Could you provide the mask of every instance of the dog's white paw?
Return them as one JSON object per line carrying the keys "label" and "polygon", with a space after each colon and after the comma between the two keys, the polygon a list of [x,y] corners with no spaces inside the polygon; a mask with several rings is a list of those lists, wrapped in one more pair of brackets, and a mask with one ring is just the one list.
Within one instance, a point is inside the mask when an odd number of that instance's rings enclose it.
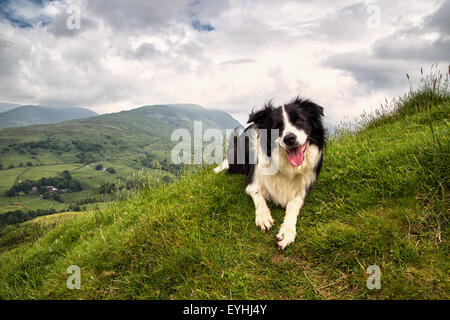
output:
{"label": "dog's white paw", "polygon": [[256,211],[255,222],[258,227],[263,231],[269,230],[273,225],[274,224],[274,220],[271,215],[270,210],[269,208],[265,208],[263,209],[257,209]]}
{"label": "dog's white paw", "polygon": [[283,223],[281,226],[276,238],[278,242],[278,245],[281,250],[284,250],[287,246],[293,242],[294,242],[296,235],[296,227],[294,226],[288,225]]}

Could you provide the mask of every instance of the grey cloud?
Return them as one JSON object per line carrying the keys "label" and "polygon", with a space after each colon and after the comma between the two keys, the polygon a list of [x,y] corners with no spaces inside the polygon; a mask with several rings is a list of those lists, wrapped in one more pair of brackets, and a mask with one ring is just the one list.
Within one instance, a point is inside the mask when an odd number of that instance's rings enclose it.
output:
{"label": "grey cloud", "polygon": [[146,43],[141,44],[136,50],[134,56],[138,59],[143,59],[152,58],[159,54],[160,52],[161,51],[157,50],[155,46],[151,43],[146,42]]}
{"label": "grey cloud", "polygon": [[31,95],[27,93],[27,90],[18,85],[18,79],[20,79],[22,75],[19,65],[20,61],[28,60],[30,56],[30,49],[28,44],[2,38],[0,36],[0,94],[5,101],[17,101],[21,99],[29,99]]}
{"label": "grey cloud", "polygon": [[450,0],[449,2],[448,0],[443,2],[439,9],[433,14],[426,18],[424,20],[426,26],[431,29],[435,29],[443,33],[444,34],[449,35],[450,33]]}
{"label": "grey cloud", "polygon": [[222,13],[230,8],[230,4],[228,0],[190,0],[187,9],[190,15],[194,18],[198,18],[208,20],[214,18],[218,16]]}
{"label": "grey cloud", "polygon": [[[359,83],[364,84],[369,91],[380,89],[388,90],[405,86],[405,74],[434,63],[448,63],[450,59],[450,38],[448,34],[450,30],[446,28],[449,21],[443,18],[449,16],[449,2],[444,2],[434,13],[424,18],[422,24],[409,27],[395,32],[388,36],[379,39],[373,43],[369,52],[368,50],[335,54],[325,59],[324,65],[345,71]],[[434,40],[428,36],[435,31],[441,31]]]}
{"label": "grey cloud", "polygon": [[20,58],[15,55],[15,51],[13,47],[13,43],[9,41],[0,38],[0,59],[2,62],[0,65],[0,72],[1,80],[3,80],[7,77],[10,77],[16,68],[16,64],[17,64]]}
{"label": "grey cloud", "polygon": [[146,30],[152,28],[161,30],[169,25],[174,18],[178,17],[184,9],[185,11],[186,1],[180,0],[173,0],[169,1],[161,0],[154,0],[150,1],[144,0],[129,0],[125,2],[121,0],[97,0],[86,2],[86,9],[101,18],[112,27],[116,30],[124,32],[132,30]]}
{"label": "grey cloud", "polygon": [[[373,48],[375,57],[382,59],[403,59],[428,61],[435,62],[446,61],[450,60],[450,2],[446,1],[432,14],[424,18],[424,23],[421,25],[398,31],[387,37],[380,39],[374,43]],[[423,38],[428,34],[432,32],[440,32],[438,38],[433,40]]]}
{"label": "grey cloud", "polygon": [[382,89],[393,87],[403,86],[405,83],[405,77],[404,64],[395,61],[381,60],[375,59],[370,55],[362,53],[355,52],[351,53],[347,53],[337,54],[327,59],[324,63],[327,66],[342,70],[348,73],[360,84],[364,85],[371,90]]}
{"label": "grey cloud", "polygon": [[202,69],[204,69],[212,62],[206,56],[205,51],[203,47],[193,42],[191,42],[181,45],[177,43],[169,43],[169,50],[162,52],[153,43],[145,42],[140,45],[136,50],[128,50],[125,56],[129,59],[147,60],[152,62],[159,67],[170,68],[177,72],[185,72],[192,71],[191,67],[191,63],[195,61],[202,65]]}
{"label": "grey cloud", "polygon": [[92,29],[96,29],[98,27],[97,23],[90,19],[84,16],[81,16],[80,25],[80,29],[69,29],[67,26],[67,20],[69,15],[62,12],[52,18],[48,26],[46,26],[47,31],[54,35],[58,37],[73,37],[77,35],[82,32]]}
{"label": "grey cloud", "polygon": [[315,22],[316,26],[310,28],[310,36],[311,36],[317,39],[325,39],[329,41],[354,41],[363,37],[372,31],[366,25],[368,17],[367,9],[368,5],[363,2],[359,2],[344,7],[332,14],[330,14],[323,18]]}
{"label": "grey cloud", "polygon": [[86,2],[86,9],[91,13],[108,24],[117,31],[125,33],[132,31],[137,32],[151,31],[157,33],[166,33],[167,29],[175,26],[181,23],[192,27],[193,21],[200,21],[204,26],[214,25],[212,20],[218,16],[229,8],[229,0],[172,0],[168,1],[164,0],[129,0],[125,2],[122,0],[97,0]]}
{"label": "grey cloud", "polygon": [[450,60],[450,39],[440,35],[439,38],[433,41],[431,40],[423,40],[419,41],[419,36],[404,35],[403,37],[400,33],[396,33],[393,35],[379,40],[374,43],[373,49],[375,57],[382,59],[392,59],[425,60],[436,62],[446,60]]}
{"label": "grey cloud", "polygon": [[287,32],[276,27],[273,27],[263,21],[258,20],[247,17],[241,18],[243,19],[232,24],[221,25],[222,36],[225,39],[216,39],[216,41],[227,41],[228,45],[233,46],[236,50],[241,49],[251,50],[260,49],[264,50],[268,47],[275,47],[286,43],[291,40],[293,42],[293,37]]}

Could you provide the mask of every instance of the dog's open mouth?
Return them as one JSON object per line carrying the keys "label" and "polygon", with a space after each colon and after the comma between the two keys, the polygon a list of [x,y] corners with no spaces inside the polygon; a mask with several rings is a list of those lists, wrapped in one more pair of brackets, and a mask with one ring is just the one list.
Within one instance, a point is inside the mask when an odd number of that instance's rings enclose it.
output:
{"label": "dog's open mouth", "polygon": [[296,167],[300,166],[303,162],[304,161],[305,153],[307,145],[307,142],[301,146],[297,147],[287,150],[288,154],[288,159],[291,164],[295,167]]}

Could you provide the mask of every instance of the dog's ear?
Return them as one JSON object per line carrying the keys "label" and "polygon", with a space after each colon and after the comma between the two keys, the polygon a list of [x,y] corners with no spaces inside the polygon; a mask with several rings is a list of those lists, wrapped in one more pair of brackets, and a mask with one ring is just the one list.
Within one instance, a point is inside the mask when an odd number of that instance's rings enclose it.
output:
{"label": "dog's ear", "polygon": [[317,104],[313,103],[311,103],[316,110],[320,116],[324,116],[324,108],[321,106]]}
{"label": "dog's ear", "polygon": [[317,116],[318,117],[324,116],[324,108],[321,106],[311,101],[306,99],[302,99],[298,97],[297,97],[294,103],[298,105],[298,107],[300,107],[314,112]]}
{"label": "dog's ear", "polygon": [[252,122],[258,126],[262,124],[268,118],[269,118],[274,109],[270,102],[268,103],[260,110],[256,112],[252,111],[253,112],[249,115],[249,119],[247,123],[252,123]]}

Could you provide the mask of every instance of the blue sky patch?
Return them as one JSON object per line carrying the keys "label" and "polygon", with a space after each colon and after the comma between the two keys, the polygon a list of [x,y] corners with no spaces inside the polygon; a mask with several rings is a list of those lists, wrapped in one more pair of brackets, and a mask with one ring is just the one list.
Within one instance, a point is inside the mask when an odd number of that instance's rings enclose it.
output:
{"label": "blue sky patch", "polygon": [[[22,17],[18,15],[12,10],[10,9],[9,5],[11,2],[11,0],[0,0],[0,19],[4,19],[10,22],[14,26],[21,28],[32,28],[35,21],[28,21]],[[37,5],[44,6],[46,2],[50,2],[54,0],[26,0],[30,3]],[[48,24],[47,19],[40,19],[42,24]]]}
{"label": "blue sky patch", "polygon": [[216,28],[210,24],[203,24],[198,20],[193,20],[191,24],[193,28],[200,32],[210,32],[214,30]]}

